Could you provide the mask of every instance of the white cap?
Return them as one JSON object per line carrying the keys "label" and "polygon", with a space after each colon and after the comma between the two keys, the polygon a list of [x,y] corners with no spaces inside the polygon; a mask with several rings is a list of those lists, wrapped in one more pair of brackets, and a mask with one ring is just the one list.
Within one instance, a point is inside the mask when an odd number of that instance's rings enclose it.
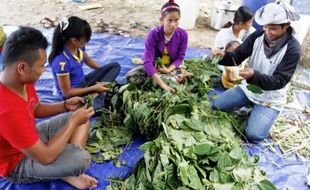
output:
{"label": "white cap", "polygon": [[257,10],[255,14],[255,20],[258,24],[262,25],[273,24],[282,24],[287,23],[291,21],[295,21],[299,20],[300,16],[291,5],[288,4],[281,1],[277,2],[269,3]]}

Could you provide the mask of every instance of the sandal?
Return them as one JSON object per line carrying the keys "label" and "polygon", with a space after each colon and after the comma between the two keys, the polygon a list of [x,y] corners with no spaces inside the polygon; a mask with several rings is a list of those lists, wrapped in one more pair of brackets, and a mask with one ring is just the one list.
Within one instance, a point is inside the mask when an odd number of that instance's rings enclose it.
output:
{"label": "sandal", "polygon": [[40,21],[40,22],[44,28],[48,29],[49,28],[55,27],[56,26],[54,22],[55,21],[53,21],[50,19],[46,17],[44,18]]}
{"label": "sandal", "polygon": [[117,83],[113,85],[110,89],[105,95],[104,100],[104,105],[106,109],[114,111],[113,110],[112,103],[111,101],[114,95],[118,93],[122,84],[117,84]]}

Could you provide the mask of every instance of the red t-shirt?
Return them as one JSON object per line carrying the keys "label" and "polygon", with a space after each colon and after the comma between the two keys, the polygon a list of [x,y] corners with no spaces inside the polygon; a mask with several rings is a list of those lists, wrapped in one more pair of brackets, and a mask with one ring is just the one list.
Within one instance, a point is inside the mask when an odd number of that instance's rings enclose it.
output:
{"label": "red t-shirt", "polygon": [[33,84],[26,84],[27,90],[28,100],[26,101],[19,96],[15,93],[0,83],[0,176],[7,176],[9,172],[15,168],[16,166],[25,156],[19,149],[25,149],[30,147],[36,143],[39,137],[36,127],[34,115],[35,106],[36,106],[38,102],[38,98]]}

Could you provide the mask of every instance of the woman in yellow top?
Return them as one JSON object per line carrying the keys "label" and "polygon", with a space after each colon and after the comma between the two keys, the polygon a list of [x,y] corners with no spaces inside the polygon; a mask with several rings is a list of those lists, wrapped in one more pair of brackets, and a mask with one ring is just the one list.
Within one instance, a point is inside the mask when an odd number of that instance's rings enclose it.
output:
{"label": "woman in yellow top", "polygon": [[[239,71],[240,69],[244,69],[245,65],[244,62],[238,66],[228,66],[224,67],[224,69],[222,75],[222,83],[225,88],[228,89],[236,86],[236,80],[238,80],[243,79],[243,78],[239,76]],[[240,45],[239,41],[231,41],[226,45],[225,49],[227,52],[231,52],[233,51]]]}

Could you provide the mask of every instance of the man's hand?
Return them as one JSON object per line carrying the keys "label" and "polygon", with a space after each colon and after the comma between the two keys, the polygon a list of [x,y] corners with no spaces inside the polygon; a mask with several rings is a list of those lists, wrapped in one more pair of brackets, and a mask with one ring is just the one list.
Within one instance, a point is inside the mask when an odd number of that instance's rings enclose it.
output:
{"label": "man's hand", "polygon": [[254,75],[254,70],[251,68],[248,67],[244,69],[240,69],[239,72],[239,76],[240,76],[245,79],[251,79]]}
{"label": "man's hand", "polygon": [[224,51],[217,48],[213,50],[212,53],[211,57],[212,59],[216,57],[218,55],[219,55],[223,58],[225,54],[225,52]]}
{"label": "man's hand", "polygon": [[77,110],[80,106],[85,104],[85,102],[83,98],[81,97],[73,97],[65,101],[65,105],[64,105],[66,110],[69,111],[73,111]]}
{"label": "man's hand", "polygon": [[95,113],[93,107],[86,108],[85,106],[84,106],[80,108],[75,111],[72,115],[70,119],[70,122],[72,122],[77,126],[78,126],[87,122],[88,122],[88,121],[93,114]]}

